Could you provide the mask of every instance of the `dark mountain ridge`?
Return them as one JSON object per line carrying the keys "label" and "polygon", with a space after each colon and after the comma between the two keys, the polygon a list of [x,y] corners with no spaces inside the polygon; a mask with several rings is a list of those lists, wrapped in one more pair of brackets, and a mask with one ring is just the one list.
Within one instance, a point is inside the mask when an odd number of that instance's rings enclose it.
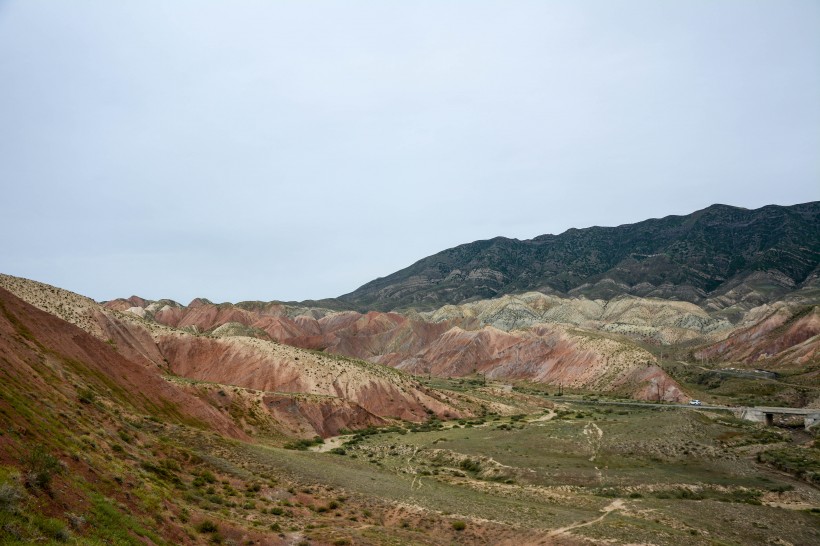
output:
{"label": "dark mountain ridge", "polygon": [[614,227],[574,228],[558,235],[542,235],[529,240],[520,240],[501,237],[461,245],[430,256],[388,276],[371,281],[353,292],[337,298],[339,302],[361,309],[389,310],[414,307],[424,309],[530,291],[561,295],[609,299],[625,294],[687,301],[714,309],[726,309],[735,306],[746,308],[775,300],[800,288],[817,283],[820,276],[820,201],[789,206],[771,205],[752,210],[717,204],[685,216],[670,216]]}

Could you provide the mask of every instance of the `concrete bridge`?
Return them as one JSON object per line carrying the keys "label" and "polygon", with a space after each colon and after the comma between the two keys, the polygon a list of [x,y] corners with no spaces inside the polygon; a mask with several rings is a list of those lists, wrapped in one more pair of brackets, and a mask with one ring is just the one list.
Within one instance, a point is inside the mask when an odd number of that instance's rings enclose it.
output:
{"label": "concrete bridge", "polygon": [[800,415],[804,416],[804,425],[806,430],[820,423],[820,409],[816,408],[795,408],[773,407],[743,407],[734,410],[735,415],[742,419],[764,423],[768,426],[773,425],[774,415]]}

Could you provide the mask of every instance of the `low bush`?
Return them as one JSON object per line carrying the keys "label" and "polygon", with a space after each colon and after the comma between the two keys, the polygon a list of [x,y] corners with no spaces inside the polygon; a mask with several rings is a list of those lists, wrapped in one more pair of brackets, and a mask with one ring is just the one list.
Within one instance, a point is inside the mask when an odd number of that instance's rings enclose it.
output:
{"label": "low bush", "polygon": [[18,487],[12,484],[4,483],[0,485],[0,512],[12,513],[16,513],[25,497],[25,493]]}
{"label": "low bush", "polygon": [[40,531],[47,537],[59,542],[68,542],[71,537],[71,535],[65,523],[57,519],[39,516],[35,516],[32,521]]}
{"label": "low bush", "polygon": [[471,459],[467,459],[460,461],[459,466],[462,469],[471,472],[478,472],[481,470],[481,466],[479,462]]}
{"label": "low bush", "polygon": [[45,450],[42,445],[36,445],[28,454],[24,456],[21,462],[24,470],[24,478],[26,487],[37,488],[48,491],[52,480],[54,476],[62,471],[62,467],[59,460]]}
{"label": "low bush", "polygon": [[196,525],[196,530],[201,533],[214,533],[218,531],[218,526],[213,522],[209,520],[205,520]]}
{"label": "low bush", "polygon": [[78,399],[81,403],[86,404],[92,404],[96,399],[96,394],[90,389],[86,388],[79,391],[78,394]]}

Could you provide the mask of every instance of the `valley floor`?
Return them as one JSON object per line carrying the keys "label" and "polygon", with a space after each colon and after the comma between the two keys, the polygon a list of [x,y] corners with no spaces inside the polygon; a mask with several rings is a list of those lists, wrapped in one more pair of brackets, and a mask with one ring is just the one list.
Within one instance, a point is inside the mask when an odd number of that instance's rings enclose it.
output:
{"label": "valley floor", "polygon": [[[288,483],[298,483],[296,494],[276,487],[263,491],[261,506],[296,504],[308,517],[285,518],[261,511],[260,520],[289,530],[284,538],[299,536],[319,544],[440,544],[459,543],[514,544],[591,543],[694,544],[810,544],[820,539],[820,492],[811,485],[758,464],[755,452],[788,443],[788,437],[747,425],[723,414],[706,415],[689,411],[662,411],[569,405],[556,413],[463,421],[455,426],[440,423],[354,435],[347,442],[324,453],[294,451],[225,441],[202,435],[175,437],[222,463],[227,473],[259,479],[274,473]],[[340,493],[347,499],[333,509],[326,499]]]}
{"label": "valley floor", "polygon": [[[92,490],[89,473],[59,477],[50,492],[13,486],[23,478],[7,463],[0,476],[0,536],[3,544],[39,542],[86,544],[176,543],[377,545],[408,544],[809,544],[820,542],[820,492],[817,487],[818,451],[815,440],[796,445],[787,432],[736,420],[727,412],[560,403],[543,400],[544,408],[535,413],[410,424],[368,429],[327,440],[317,449],[303,451],[235,440],[187,426],[132,421],[115,442],[107,434],[83,436],[92,448],[76,457],[101,473],[115,475],[114,482],[93,485],[90,503],[81,503],[62,513],[52,505],[50,519],[38,521],[37,508],[60,498],[59,490],[83,483],[82,489]],[[778,458],[814,458],[814,465],[800,471],[777,463]]]}

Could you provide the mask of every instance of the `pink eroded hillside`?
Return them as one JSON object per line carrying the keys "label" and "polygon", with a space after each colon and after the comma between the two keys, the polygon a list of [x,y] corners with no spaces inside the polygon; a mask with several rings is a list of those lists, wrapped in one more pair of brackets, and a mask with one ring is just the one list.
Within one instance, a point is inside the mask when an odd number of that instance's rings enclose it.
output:
{"label": "pink eroded hillside", "polygon": [[[362,359],[418,374],[458,377],[480,373],[493,380],[527,380],[569,387],[623,393],[648,399],[678,401],[686,398],[679,385],[656,366],[654,357],[647,351],[606,336],[592,336],[566,325],[540,324],[509,331],[483,325],[473,316],[458,316],[437,321],[395,313],[319,312],[292,316],[293,311],[281,305],[271,304],[250,309],[229,304],[212,304],[197,300],[187,307],[169,304],[147,308],[157,322],[179,328],[186,328],[219,336],[229,327],[245,336],[274,340],[284,344]],[[245,371],[242,378],[230,378],[246,385],[263,381],[264,374],[252,379],[258,372]],[[122,310],[136,302],[117,300],[105,305]],[[139,307],[131,312],[144,313],[146,308]],[[185,360],[196,361],[196,356],[187,356]]]}

